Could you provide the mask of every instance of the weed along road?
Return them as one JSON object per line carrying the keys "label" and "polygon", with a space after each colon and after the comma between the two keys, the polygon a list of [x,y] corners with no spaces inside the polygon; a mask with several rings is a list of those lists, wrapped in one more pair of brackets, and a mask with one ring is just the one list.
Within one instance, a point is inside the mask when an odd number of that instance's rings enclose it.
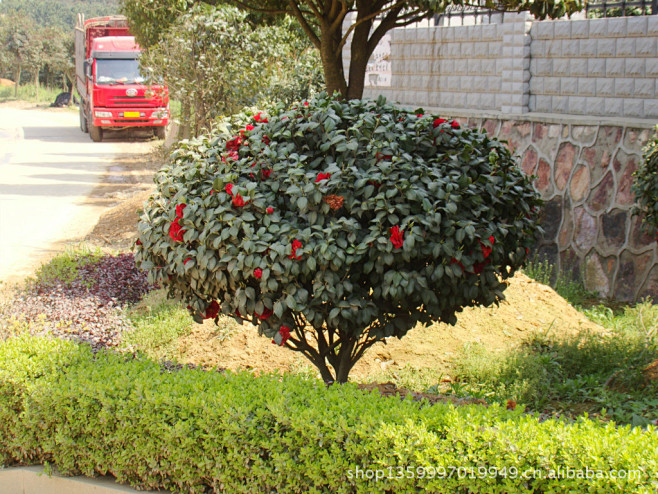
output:
{"label": "weed along road", "polygon": [[0,109],[0,282],[18,282],[57,250],[61,250],[65,242],[80,240],[92,229],[103,210],[89,197],[94,188],[112,171],[112,162],[120,156],[144,153],[153,147],[156,141],[134,140],[125,136],[109,138],[107,142],[94,143],[79,127],[79,117],[77,111],[62,109],[25,109],[2,105]]}

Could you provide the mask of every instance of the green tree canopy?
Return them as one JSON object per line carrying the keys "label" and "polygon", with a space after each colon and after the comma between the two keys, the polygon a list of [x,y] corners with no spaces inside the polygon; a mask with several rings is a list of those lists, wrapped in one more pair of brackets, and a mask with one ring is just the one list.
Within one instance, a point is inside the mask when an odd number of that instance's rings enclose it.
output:
{"label": "green tree canopy", "polygon": [[[209,4],[230,3],[250,12],[265,15],[289,14],[295,17],[315,47],[320,51],[327,88],[330,93],[337,91],[349,99],[362,97],[368,60],[379,42],[388,31],[395,28],[409,25],[443,12],[452,5],[476,5],[503,11],[529,11],[538,18],[556,18],[579,11],[583,5],[582,0],[484,0],[480,1],[446,0],[154,0],[147,2],[140,0],[122,0],[122,9],[130,19],[135,30],[143,43],[153,43],[165,27],[171,24],[176,17],[196,3],[205,3]],[[351,47],[348,74],[344,72],[342,54],[343,47],[351,38]]]}
{"label": "green tree canopy", "polygon": [[15,14],[30,18],[41,28],[57,28],[71,32],[72,37],[77,14],[84,13],[86,18],[104,15],[118,14],[119,8],[119,0],[1,0],[0,5],[0,16],[4,14],[8,15]]}

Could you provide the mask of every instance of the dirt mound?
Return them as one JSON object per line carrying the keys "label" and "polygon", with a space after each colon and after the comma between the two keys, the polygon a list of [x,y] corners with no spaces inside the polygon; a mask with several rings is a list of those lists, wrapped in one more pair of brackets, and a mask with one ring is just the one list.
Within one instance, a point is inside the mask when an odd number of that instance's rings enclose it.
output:
{"label": "dirt mound", "polygon": [[11,87],[15,86],[15,82],[12,81],[8,79],[0,78],[0,87]]}
{"label": "dirt mound", "polygon": [[[499,307],[466,309],[458,317],[458,323],[455,327],[439,323],[426,327],[418,326],[401,339],[390,338],[387,342],[374,345],[356,365],[351,375],[357,379],[410,366],[416,368],[423,368],[447,373],[466,344],[480,344],[491,350],[502,350],[517,345],[536,332],[551,332],[551,334],[567,335],[586,330],[603,333],[604,329],[593,323],[570,305],[551,288],[534,281],[519,272],[511,280],[506,292],[507,299]],[[182,362],[217,366],[229,369],[251,369],[261,372],[278,370],[290,371],[310,366],[305,359],[295,353],[272,344],[270,339],[259,336],[256,328],[248,324],[232,329],[228,339],[216,337],[217,329],[212,322],[208,321],[202,325],[193,325],[190,334],[179,341],[179,348]]]}
{"label": "dirt mound", "polygon": [[136,238],[137,226],[139,219],[139,214],[143,207],[144,203],[152,192],[146,191],[137,193],[133,196],[124,200],[119,204],[105,212],[100,218],[90,235],[90,237],[96,241],[101,241],[109,245],[130,245]]}

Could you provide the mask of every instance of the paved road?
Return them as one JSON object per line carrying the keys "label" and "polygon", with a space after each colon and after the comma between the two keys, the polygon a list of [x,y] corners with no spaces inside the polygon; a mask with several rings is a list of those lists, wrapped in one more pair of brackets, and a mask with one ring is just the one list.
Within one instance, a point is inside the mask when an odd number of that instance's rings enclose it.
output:
{"label": "paved road", "polygon": [[20,109],[2,106],[0,110],[0,281],[9,282],[19,281],[62,246],[62,242],[82,239],[93,227],[102,211],[86,200],[92,190],[99,182],[118,154],[143,153],[153,146],[153,142],[128,142],[124,139],[116,138],[108,142],[95,143],[79,129],[78,113],[67,110],[40,110]]}

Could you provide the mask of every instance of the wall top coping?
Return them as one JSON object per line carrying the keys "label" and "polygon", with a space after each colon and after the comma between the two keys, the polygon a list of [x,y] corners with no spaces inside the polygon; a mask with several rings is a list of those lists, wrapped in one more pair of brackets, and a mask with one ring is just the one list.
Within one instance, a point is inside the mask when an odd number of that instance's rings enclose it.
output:
{"label": "wall top coping", "polygon": [[[594,126],[601,125],[616,126],[632,128],[653,129],[658,123],[653,119],[647,119],[623,117],[614,117],[592,116],[561,114],[533,112],[529,113],[504,113],[499,111],[489,110],[476,110],[422,106],[427,113],[440,114],[453,117],[478,118],[508,120],[525,121],[554,124],[589,125]],[[407,108],[413,108],[408,105],[400,105]]]}

